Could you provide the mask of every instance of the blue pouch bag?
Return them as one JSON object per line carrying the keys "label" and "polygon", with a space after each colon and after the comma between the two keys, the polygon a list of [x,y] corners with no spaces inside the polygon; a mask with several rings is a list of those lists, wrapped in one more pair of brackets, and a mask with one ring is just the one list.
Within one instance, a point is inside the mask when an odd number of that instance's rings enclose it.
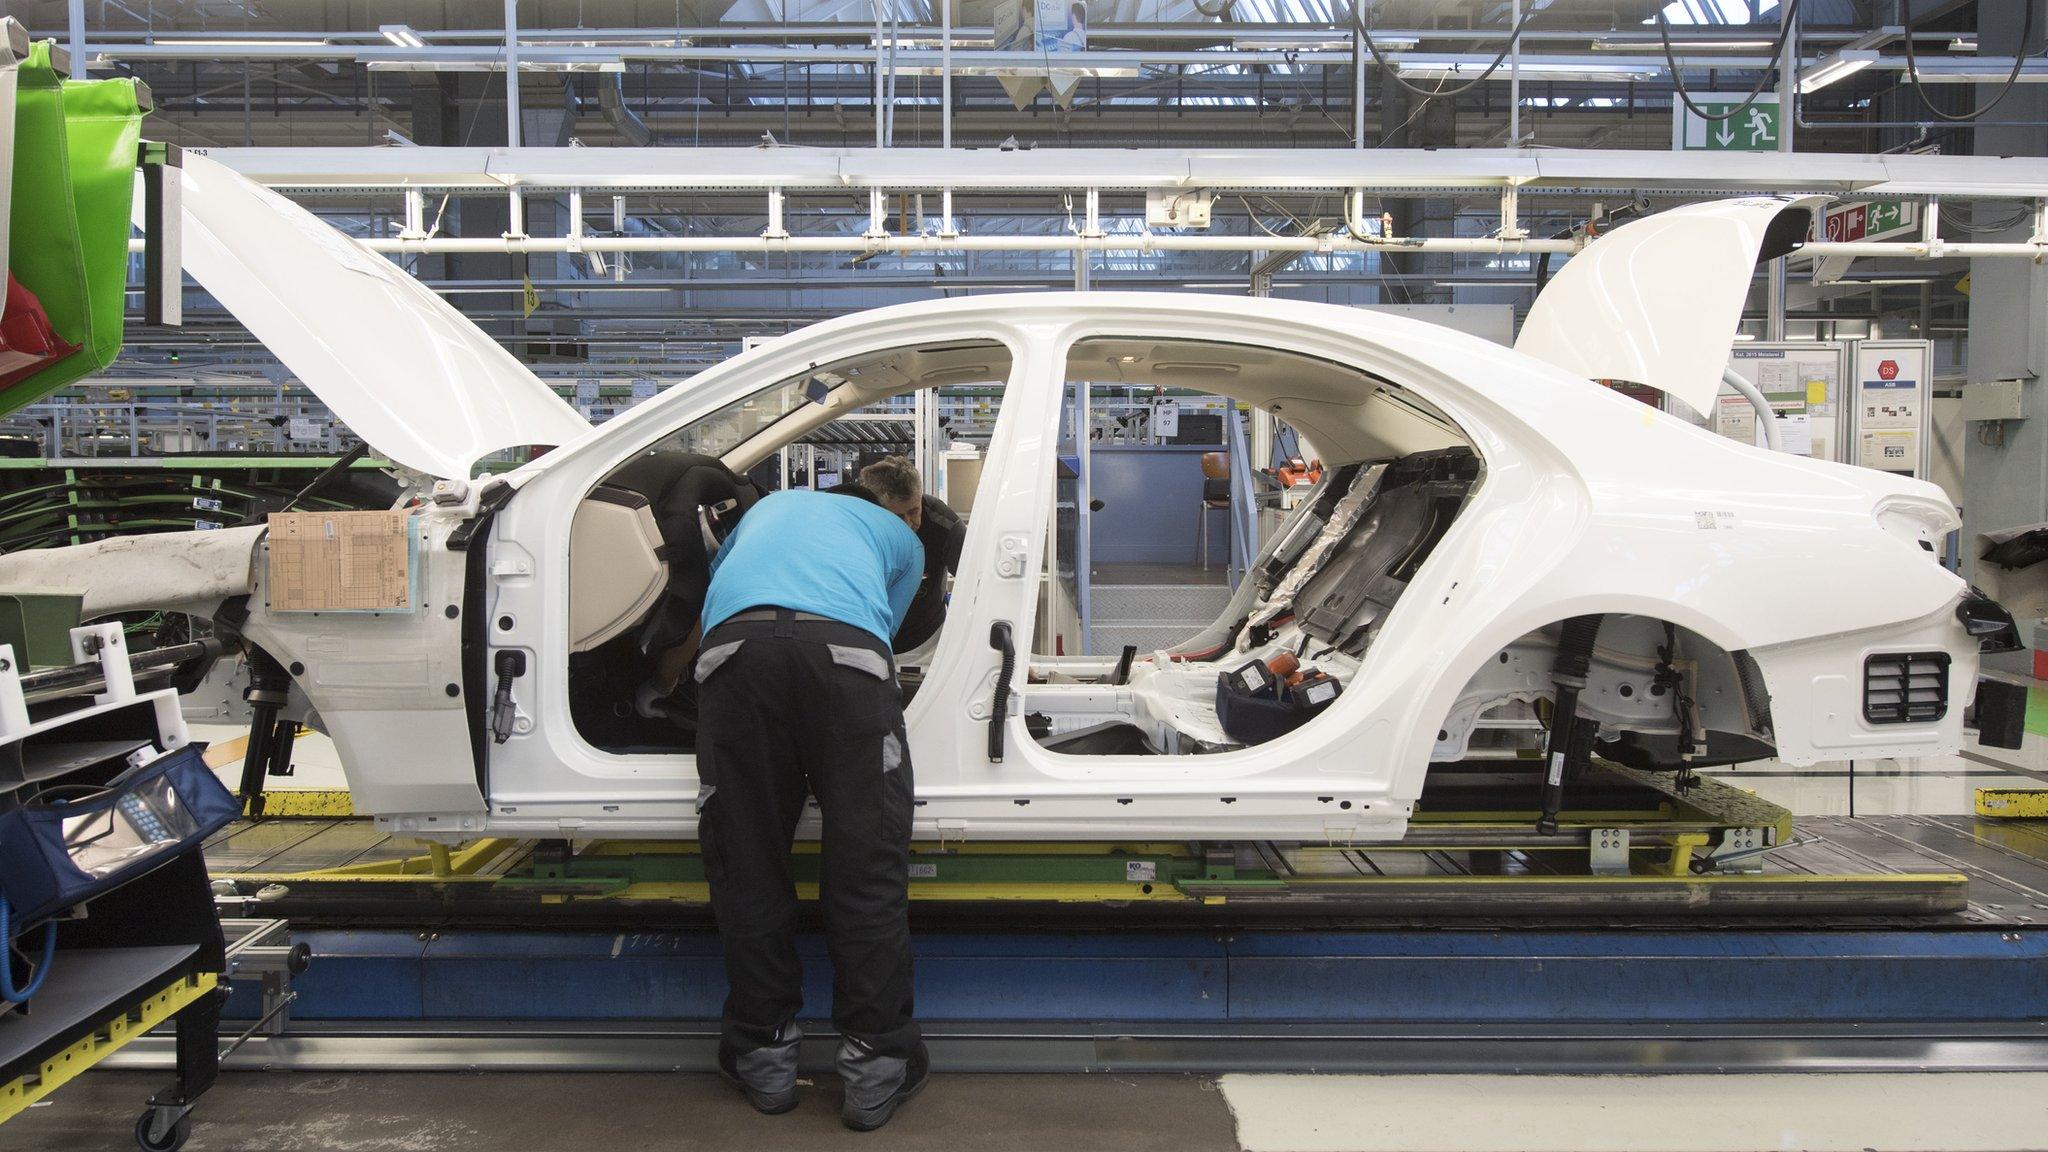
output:
{"label": "blue pouch bag", "polygon": [[0,814],[0,899],[6,900],[14,933],[122,885],[197,844],[240,814],[238,802],[204,763],[199,749],[187,746],[136,767],[84,795],[59,799],[43,798]]}

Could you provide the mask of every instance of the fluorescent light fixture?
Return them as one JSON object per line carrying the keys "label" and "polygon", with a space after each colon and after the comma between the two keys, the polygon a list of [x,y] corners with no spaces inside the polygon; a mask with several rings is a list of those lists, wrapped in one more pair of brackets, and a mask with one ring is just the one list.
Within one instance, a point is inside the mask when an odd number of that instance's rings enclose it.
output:
{"label": "fluorescent light fixture", "polygon": [[[1139,66],[1114,66],[1067,64],[1061,62],[1058,54],[1051,54],[1047,63],[1034,66],[994,65],[955,65],[951,72],[955,75],[1030,77],[1043,77],[1050,72],[1093,77],[1134,77],[1142,74]],[[895,69],[900,75],[923,76],[940,76],[943,69],[933,66],[905,66]]]}
{"label": "fluorescent light fixture", "polygon": [[[1777,46],[1774,39],[1735,39],[1673,38],[1672,45],[1674,52],[1681,53],[1699,50],[1754,50],[1769,49]],[[1623,52],[1647,50],[1657,43],[1653,40],[1601,38],[1591,41],[1590,46],[1594,51]]]}
{"label": "fluorescent light fixture", "polygon": [[[1523,61],[1518,67],[1523,78],[1583,80],[1610,80],[1623,81],[1665,73],[1662,64],[1614,62]],[[1402,76],[1432,79],[1451,79],[1474,78],[1486,72],[1488,64],[1474,61],[1396,61],[1398,70]],[[1489,79],[1507,81],[1510,75],[1508,66],[1503,64],[1493,70]]]}
{"label": "fluorescent light fixture", "polygon": [[405,24],[385,24],[379,26],[379,31],[384,38],[397,47],[417,48],[425,46],[425,41],[413,28]]}
{"label": "fluorescent light fixture", "polygon": [[230,39],[183,39],[169,42],[182,45],[229,48],[316,48],[329,46],[329,42],[323,39],[279,39],[234,38]]}
{"label": "fluorescent light fixture", "polygon": [[[1271,39],[1260,37],[1240,37],[1233,41],[1232,48],[1239,51],[1348,51],[1352,44],[1351,38],[1303,38]],[[1385,41],[1375,38],[1375,44],[1385,50],[1404,50],[1413,48],[1417,42],[1411,40],[1391,45]]]}
{"label": "fluorescent light fixture", "polygon": [[[2003,84],[2012,73],[2010,57],[1969,60],[1938,61],[1922,60],[1914,74],[1921,83],[1962,83]],[[2023,65],[2015,80],[2016,83],[2048,83],[2048,71],[2036,66],[2036,62],[2030,61]]]}
{"label": "fluorescent light fixture", "polygon": [[[406,57],[364,60],[364,67],[373,71],[456,73],[474,72],[484,73],[503,72],[504,60],[473,57]],[[543,59],[535,60],[522,57],[519,68],[522,73],[624,73],[623,61],[616,58]]]}
{"label": "fluorescent light fixture", "polygon": [[1864,50],[1843,50],[1827,57],[1800,71],[1798,78],[1798,91],[1802,94],[1810,94],[1868,68],[1878,60],[1879,52]]}
{"label": "fluorescent light fixture", "polygon": [[[880,50],[892,48],[902,51],[921,50],[939,51],[944,47],[941,38],[925,36],[914,37],[904,36],[892,37],[888,36],[876,37],[870,36],[870,47]],[[954,37],[951,47],[955,50],[993,50],[996,44],[989,38],[980,38]]]}

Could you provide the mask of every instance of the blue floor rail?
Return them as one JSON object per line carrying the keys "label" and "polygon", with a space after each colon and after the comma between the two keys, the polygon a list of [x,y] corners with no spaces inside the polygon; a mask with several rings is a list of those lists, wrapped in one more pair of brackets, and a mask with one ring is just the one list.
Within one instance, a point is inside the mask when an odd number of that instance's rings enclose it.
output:
{"label": "blue floor rail", "polygon": [[[2048,930],[1834,931],[1445,931],[930,934],[914,937],[919,1017],[936,1021],[1135,1022],[1236,1025],[1295,1022],[1419,1025],[1482,1023],[2011,1022],[2048,1018]],[[624,933],[485,931],[305,930],[296,934],[314,950],[312,966],[295,980],[294,1021],[705,1020],[716,1018],[726,990],[718,942],[711,932]],[[829,1013],[830,975],[822,940],[804,937],[807,1017]],[[228,1014],[251,1016],[254,989],[236,992]]]}

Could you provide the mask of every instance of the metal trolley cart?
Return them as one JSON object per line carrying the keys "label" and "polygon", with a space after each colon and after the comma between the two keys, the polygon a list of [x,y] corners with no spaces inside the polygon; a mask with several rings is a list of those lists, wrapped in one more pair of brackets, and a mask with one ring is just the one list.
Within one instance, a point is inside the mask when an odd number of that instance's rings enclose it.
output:
{"label": "metal trolley cart", "polygon": [[[189,743],[171,680],[193,672],[218,654],[210,642],[131,653],[118,623],[65,629],[63,597],[0,596],[0,634],[20,643],[0,643],[0,950],[0,1122],[6,1121],[144,1033],[174,1021],[177,1078],[146,1102],[134,1128],[139,1145],[154,1152],[179,1148],[189,1135],[191,1108],[216,1078],[227,957],[200,844],[236,814],[235,803]],[[36,667],[50,654],[69,662]]]}

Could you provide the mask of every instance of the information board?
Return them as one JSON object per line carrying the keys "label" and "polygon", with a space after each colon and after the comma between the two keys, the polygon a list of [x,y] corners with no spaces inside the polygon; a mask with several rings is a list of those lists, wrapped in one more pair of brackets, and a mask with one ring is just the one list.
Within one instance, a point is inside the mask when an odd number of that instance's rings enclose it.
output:
{"label": "information board", "polygon": [[[1848,351],[1841,342],[1745,342],[1734,345],[1729,367],[1763,393],[1777,417],[1784,451],[1827,461],[1839,459],[1845,398],[1843,380]],[[1764,430],[1759,426],[1756,410],[1747,398],[1724,384],[1709,425],[1716,433],[1759,446],[1765,445]]]}
{"label": "information board", "polygon": [[1852,409],[1854,452],[1847,461],[1888,472],[1924,477],[1928,468],[1928,431],[1931,414],[1931,360],[1929,346],[1925,341],[1862,340],[1854,343],[1855,399]]}

